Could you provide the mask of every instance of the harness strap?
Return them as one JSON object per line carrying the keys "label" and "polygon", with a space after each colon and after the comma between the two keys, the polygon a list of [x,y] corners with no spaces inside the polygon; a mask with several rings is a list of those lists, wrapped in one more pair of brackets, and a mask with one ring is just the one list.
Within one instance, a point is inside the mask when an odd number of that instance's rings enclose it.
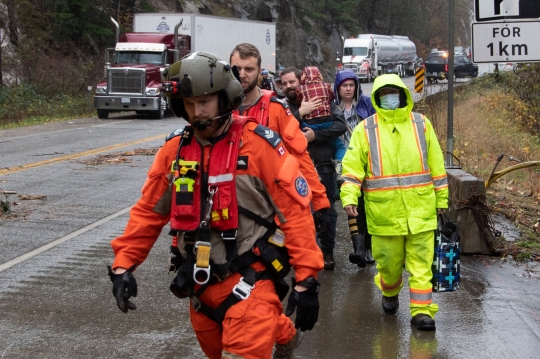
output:
{"label": "harness strap", "polygon": [[274,230],[277,226],[275,222],[271,222],[267,220],[248,209],[244,207],[238,205],[238,209],[239,213],[244,215],[250,219],[263,226],[269,229],[274,228]]}
{"label": "harness strap", "polygon": [[[249,268],[250,265],[256,262],[261,260],[260,256],[253,252],[253,250],[248,250],[240,255],[236,255],[231,261],[230,260],[231,264],[230,268],[231,272],[241,272],[245,268]],[[254,247],[255,247],[262,242],[266,242],[275,231],[275,229],[271,228],[260,238],[255,242]]]}
{"label": "harness strap", "polygon": [[[223,302],[215,310],[203,302],[199,300],[199,298],[208,286],[206,285],[200,288],[191,299],[195,311],[203,313],[210,319],[221,325],[224,319],[226,312],[234,305],[242,300],[249,298],[249,293],[239,294],[239,290],[236,290],[238,284]],[[241,281],[253,288],[256,281],[263,280],[272,279],[271,275],[268,271],[256,272],[252,267],[248,267],[240,271],[243,277]]]}

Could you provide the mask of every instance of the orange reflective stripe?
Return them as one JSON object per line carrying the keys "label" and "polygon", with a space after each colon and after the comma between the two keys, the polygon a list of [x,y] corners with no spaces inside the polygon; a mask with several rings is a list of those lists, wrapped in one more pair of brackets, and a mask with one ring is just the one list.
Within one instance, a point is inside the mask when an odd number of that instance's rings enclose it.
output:
{"label": "orange reflective stripe", "polygon": [[376,114],[367,118],[364,122],[364,131],[366,135],[370,149],[368,156],[369,162],[371,167],[371,171],[374,176],[383,176],[382,168],[382,164],[380,144],[380,138],[378,128],[378,115]]}
{"label": "orange reflective stripe", "polygon": [[429,167],[427,163],[427,159],[428,155],[427,150],[427,144],[425,135],[426,127],[424,118],[422,114],[414,112],[411,112],[410,116],[412,121],[415,126],[413,127],[415,131],[416,141],[417,147],[420,157],[420,164],[424,171],[429,171]]}
{"label": "orange reflective stripe", "polygon": [[[384,176],[384,166],[382,157],[381,142],[380,137],[380,133],[377,128],[376,130],[376,134],[377,148],[379,161],[380,171],[380,176]],[[378,115],[375,115],[374,120],[375,118],[375,123],[378,127]]]}
{"label": "orange reflective stripe", "polygon": [[353,184],[360,185],[361,185],[362,181],[357,177],[352,174],[346,173],[341,175],[344,182],[349,182]]}
{"label": "orange reflective stripe", "polygon": [[362,185],[355,183],[351,182],[347,182],[345,180],[341,186],[343,186],[350,185],[355,186],[360,188],[361,186]]}
{"label": "orange reflective stripe", "polygon": [[387,285],[384,281],[381,274],[380,278],[380,282],[382,290],[386,290],[387,291],[397,289],[399,288],[402,282],[402,277],[399,278],[398,282],[393,285]]}
{"label": "orange reflective stripe", "polygon": [[364,186],[366,190],[386,189],[403,188],[412,188],[421,186],[432,185],[433,181],[430,172],[424,172],[426,173],[408,174],[403,174],[391,176],[383,177],[370,177],[364,179]]}
{"label": "orange reflective stripe", "polygon": [[410,303],[416,304],[427,305],[431,304],[432,302],[432,288],[426,289],[414,289],[410,288]]}
{"label": "orange reflective stripe", "polygon": [[443,189],[448,188],[448,180],[446,174],[445,174],[438,176],[434,176],[433,179],[435,190],[436,191]]}
{"label": "orange reflective stripe", "polygon": [[[364,132],[368,140],[370,150],[369,151],[368,156],[372,178],[383,178],[385,171],[382,155],[380,131],[379,130],[378,115],[376,114],[364,120]],[[427,163],[427,144],[425,135],[426,125],[424,117],[420,113],[411,112],[410,116],[415,136],[415,141],[419,158],[419,164],[422,171],[416,173],[429,173],[429,167]],[[406,174],[411,175],[412,173]]]}

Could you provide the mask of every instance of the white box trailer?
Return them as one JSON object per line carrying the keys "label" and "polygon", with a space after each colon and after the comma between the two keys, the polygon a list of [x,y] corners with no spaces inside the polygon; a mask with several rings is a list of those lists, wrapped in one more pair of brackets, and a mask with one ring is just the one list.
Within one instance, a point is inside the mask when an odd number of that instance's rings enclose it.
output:
{"label": "white box trailer", "polygon": [[190,48],[191,52],[204,51],[214,53],[228,61],[232,50],[236,45],[246,42],[255,45],[260,51],[262,60],[261,66],[269,71],[276,72],[276,24],[271,22],[254,21],[241,19],[182,13],[134,13],[133,26],[133,32],[151,32],[174,33],[174,26],[183,20],[182,24],[178,31],[179,35],[189,35],[191,40]]}

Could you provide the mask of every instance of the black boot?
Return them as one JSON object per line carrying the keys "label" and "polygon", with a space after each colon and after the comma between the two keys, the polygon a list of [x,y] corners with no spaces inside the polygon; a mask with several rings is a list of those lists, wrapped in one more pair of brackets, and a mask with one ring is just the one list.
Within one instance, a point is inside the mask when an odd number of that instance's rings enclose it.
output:
{"label": "black boot", "polygon": [[367,264],[371,264],[375,263],[375,259],[372,256],[372,251],[371,249],[367,249],[365,252],[365,261]]}
{"label": "black boot", "polygon": [[398,295],[396,295],[391,297],[387,297],[383,295],[382,300],[382,304],[383,310],[386,315],[395,315],[397,312],[399,308],[399,304]]}
{"label": "black boot", "polygon": [[360,234],[351,235],[353,247],[353,252],[349,254],[349,261],[354,264],[358,264],[358,267],[362,268],[366,267],[366,254],[364,242],[364,236]]}
{"label": "black boot", "polygon": [[323,252],[324,268],[326,270],[334,270],[335,266],[334,255],[333,257],[333,252]]}
{"label": "black boot", "polygon": [[434,331],[436,330],[435,323],[434,319],[429,316],[430,315],[424,314],[416,314],[411,320],[411,325],[416,326],[417,329],[423,331]]}
{"label": "black boot", "polygon": [[371,264],[375,263],[375,259],[372,256],[372,248],[371,235],[369,234],[367,234],[365,239],[366,257],[366,262],[367,264]]}
{"label": "black boot", "polygon": [[353,245],[353,252],[349,256],[349,261],[354,264],[357,264],[360,268],[364,268],[366,266],[365,257],[365,238],[363,234],[360,234],[359,230],[357,217],[353,216],[348,216],[348,224],[351,236],[351,240]]}
{"label": "black boot", "polygon": [[299,346],[303,336],[305,332],[301,332],[298,328],[295,335],[290,342],[283,344],[278,344],[276,343],[275,347],[275,351],[272,359],[287,359],[294,358],[294,350]]}

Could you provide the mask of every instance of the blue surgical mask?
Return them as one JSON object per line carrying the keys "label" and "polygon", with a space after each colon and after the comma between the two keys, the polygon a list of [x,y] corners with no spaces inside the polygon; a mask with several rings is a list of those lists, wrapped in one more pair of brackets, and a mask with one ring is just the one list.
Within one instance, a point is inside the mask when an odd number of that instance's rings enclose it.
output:
{"label": "blue surgical mask", "polygon": [[380,99],[381,107],[384,109],[391,110],[395,110],[400,104],[400,95],[398,94],[387,94],[389,95],[381,96]]}

